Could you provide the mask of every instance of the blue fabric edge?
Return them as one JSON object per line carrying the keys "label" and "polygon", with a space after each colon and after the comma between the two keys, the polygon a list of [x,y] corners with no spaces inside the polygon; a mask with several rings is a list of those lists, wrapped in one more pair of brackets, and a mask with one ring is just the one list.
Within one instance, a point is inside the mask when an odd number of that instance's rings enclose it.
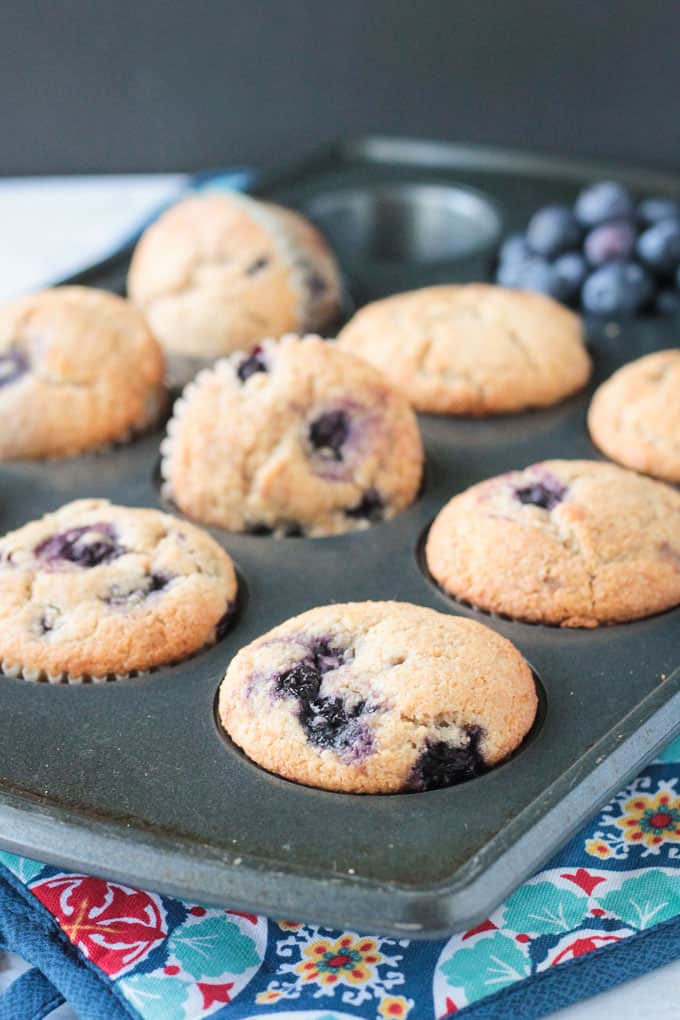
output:
{"label": "blue fabric edge", "polygon": [[[574,1003],[585,1000],[672,962],[680,957],[680,915],[643,932],[629,937],[613,945],[603,946],[567,963],[561,964],[469,1005],[445,1016],[454,1020],[507,1020],[508,1016],[520,1017],[524,1020],[535,1020]],[[537,989],[542,993],[543,1002],[536,1004],[535,997]],[[607,968],[601,966],[604,956],[607,961]],[[544,1000],[549,994],[551,1000],[548,1005]]]}
{"label": "blue fabric edge", "polygon": [[28,963],[38,968],[76,1011],[82,1020],[140,1020],[139,1015],[110,979],[75,946],[68,939],[53,916],[19,879],[7,868],[0,863],[0,930],[4,947],[18,954]]}
{"label": "blue fabric edge", "polygon": [[16,978],[8,988],[0,996],[0,1020],[42,1020],[64,1002],[63,996],[36,966]]}

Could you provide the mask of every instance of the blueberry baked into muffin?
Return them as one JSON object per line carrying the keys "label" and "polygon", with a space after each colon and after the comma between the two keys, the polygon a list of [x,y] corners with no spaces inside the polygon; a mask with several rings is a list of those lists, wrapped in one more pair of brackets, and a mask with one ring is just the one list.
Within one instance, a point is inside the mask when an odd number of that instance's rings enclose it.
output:
{"label": "blueberry baked into muffin", "polygon": [[421,791],[444,787],[475,776],[503,760],[522,742],[536,716],[537,698],[532,671],[512,643],[479,623],[406,603],[366,602],[318,607],[289,620],[243,648],[231,662],[219,691],[219,720],[233,741],[261,767],[296,782],[329,790],[359,793],[385,793]]}
{"label": "blueberry baked into muffin", "polygon": [[198,528],[156,510],[117,507],[104,500],[91,499],[73,502],[0,538],[0,673],[32,680],[45,679],[55,682],[117,677],[179,661],[222,638],[230,622],[237,593],[237,579],[230,558],[210,536]]}
{"label": "blueberry baked into muffin", "polygon": [[391,517],[410,504],[418,492],[422,471],[423,451],[416,418],[406,400],[395,392],[373,367],[316,337],[288,337],[278,342],[267,341],[248,354],[235,355],[200,373],[176,403],[161,450],[164,492],[182,512],[199,521],[231,530],[322,536],[354,530]]}
{"label": "blueberry baked into muffin", "polygon": [[434,286],[385,298],[363,307],[337,336],[340,347],[373,363],[420,412],[484,416],[552,405],[584,387],[591,373],[591,362],[585,347],[579,317],[549,297],[483,284]]}
{"label": "blueberry baked into muffin", "polygon": [[164,361],[161,349],[138,309],[118,296],[90,288],[66,287],[43,291],[0,306],[0,459],[64,457],[129,439],[132,433],[146,429],[154,423],[165,404]]}
{"label": "blueberry baked into muffin", "polygon": [[627,467],[670,482],[680,483],[680,349],[670,349],[647,355],[622,367],[596,391],[589,410],[588,423],[593,441],[609,458]]}
{"label": "blueberry baked into muffin", "polygon": [[185,199],[170,209],[145,231],[134,253],[128,277],[128,294],[146,315],[168,356],[173,382],[184,383],[212,360],[236,350],[249,351],[263,339],[293,331],[322,331],[337,319],[342,297],[341,279],[335,260],[322,235],[299,214],[245,195],[212,193]]}
{"label": "blueberry baked into muffin", "polygon": [[522,620],[573,627],[590,627],[642,618],[680,604],[680,493],[666,485],[602,462],[557,460],[537,464],[487,480],[454,497],[439,513],[430,530],[426,546],[426,563],[435,580],[449,593],[480,608]]}

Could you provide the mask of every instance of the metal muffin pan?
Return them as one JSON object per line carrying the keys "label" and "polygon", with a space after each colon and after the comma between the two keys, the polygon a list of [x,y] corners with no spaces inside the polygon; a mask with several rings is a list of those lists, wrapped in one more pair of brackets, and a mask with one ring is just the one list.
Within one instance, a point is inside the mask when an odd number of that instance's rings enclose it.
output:
{"label": "metal muffin pan", "polygon": [[[0,845],[53,863],[210,903],[325,924],[413,936],[434,936],[479,922],[680,729],[680,609],[630,624],[585,631],[530,625],[478,613],[441,593],[421,566],[422,537],[437,512],[453,494],[488,476],[550,457],[597,457],[584,425],[592,388],[623,362],[678,341],[673,323],[649,319],[588,328],[597,371],[588,391],[549,410],[486,420],[420,417],[427,458],[424,488],[418,500],[393,521],[335,539],[276,539],[210,530],[234,558],[246,592],[236,624],[222,643],[186,662],[130,681],[75,687],[0,680]],[[541,680],[542,715],[521,749],[497,769],[454,788],[410,795],[352,796],[305,788],[266,773],[244,757],[218,729],[214,712],[216,692],[227,663],[242,645],[292,615],[327,602],[384,598],[405,600],[482,621],[517,643]],[[342,144],[279,175],[260,180],[258,193],[310,213],[323,225],[326,215],[356,301],[431,282],[488,278],[499,232],[521,226],[538,203],[570,199],[582,183],[607,171],[641,190],[680,194],[680,181],[618,167],[604,168],[493,150],[384,139],[367,139]],[[155,472],[162,429],[130,445],[65,462],[0,464],[0,529],[3,533],[73,498],[96,495],[134,506],[162,506]],[[446,249],[444,235],[430,232],[434,204],[441,200],[454,218],[476,209],[482,223],[468,225],[465,245]],[[77,276],[78,282],[121,290],[128,259],[126,253]],[[370,231],[361,218],[337,214],[346,203],[372,217]]]}

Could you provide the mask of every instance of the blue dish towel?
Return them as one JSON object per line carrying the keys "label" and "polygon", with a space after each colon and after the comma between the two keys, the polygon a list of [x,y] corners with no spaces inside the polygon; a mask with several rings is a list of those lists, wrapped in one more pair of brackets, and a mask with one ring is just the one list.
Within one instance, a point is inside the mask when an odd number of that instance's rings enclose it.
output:
{"label": "blue dish towel", "polygon": [[[0,1020],[39,1020],[67,999],[83,1020],[201,1020],[209,1016],[225,1020],[424,1020],[456,1015],[474,1020],[533,1019],[675,959],[680,953],[680,738],[563,848],[543,870],[521,886],[491,917],[475,928],[442,941],[412,942],[351,931],[339,931],[186,902],[0,852],[0,948],[11,948],[34,966],[0,998]],[[194,187],[244,187],[251,178],[242,171],[203,175],[192,182]]]}
{"label": "blue dish towel", "polygon": [[563,848],[542,871],[521,886],[491,917],[475,928],[445,940],[412,942],[351,931],[339,931],[195,904],[61,869],[0,852],[0,941],[35,966],[0,999],[0,1020],[38,1020],[65,997],[83,1020],[201,1020],[210,1016],[227,1020],[422,1020],[453,1015],[478,1020],[515,1016],[530,1020],[672,960],[680,954],[680,738]]}

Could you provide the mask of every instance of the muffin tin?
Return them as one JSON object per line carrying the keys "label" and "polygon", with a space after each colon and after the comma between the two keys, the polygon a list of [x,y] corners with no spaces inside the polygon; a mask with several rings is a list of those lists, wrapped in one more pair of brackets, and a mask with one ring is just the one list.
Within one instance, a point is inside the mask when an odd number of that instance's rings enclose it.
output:
{"label": "muffin tin", "polygon": [[[360,532],[327,539],[272,538],[211,531],[232,555],[241,575],[241,613],[224,641],[185,663],[127,681],[71,687],[4,679],[0,683],[0,845],[66,867],[211,903],[325,924],[411,936],[432,936],[476,924],[680,729],[680,608],[640,622],[587,631],[535,626],[482,614],[440,593],[422,565],[422,539],[437,510],[454,494],[485,477],[551,457],[598,457],[584,426],[592,388],[626,360],[678,342],[672,323],[651,319],[588,327],[596,374],[587,392],[545,411],[487,420],[420,417],[428,464],[420,499],[394,520]],[[335,600],[402,599],[480,620],[514,641],[540,677],[542,708],[531,734],[511,759],[483,776],[449,789],[409,795],[351,796],[305,788],[268,774],[247,760],[220,731],[215,720],[215,695],[226,664],[241,646],[295,613]],[[490,278],[496,242],[503,231],[520,227],[539,203],[571,199],[582,182],[612,173],[640,191],[680,194],[680,181],[658,175],[485,149],[383,138],[344,142],[283,173],[261,178],[255,192],[300,209],[316,220],[336,245],[355,303],[427,283]],[[0,530],[4,532],[79,496],[101,496],[130,505],[162,507],[156,471],[161,430],[128,446],[53,464],[0,464]],[[129,252],[120,254],[69,281],[122,290]]]}

